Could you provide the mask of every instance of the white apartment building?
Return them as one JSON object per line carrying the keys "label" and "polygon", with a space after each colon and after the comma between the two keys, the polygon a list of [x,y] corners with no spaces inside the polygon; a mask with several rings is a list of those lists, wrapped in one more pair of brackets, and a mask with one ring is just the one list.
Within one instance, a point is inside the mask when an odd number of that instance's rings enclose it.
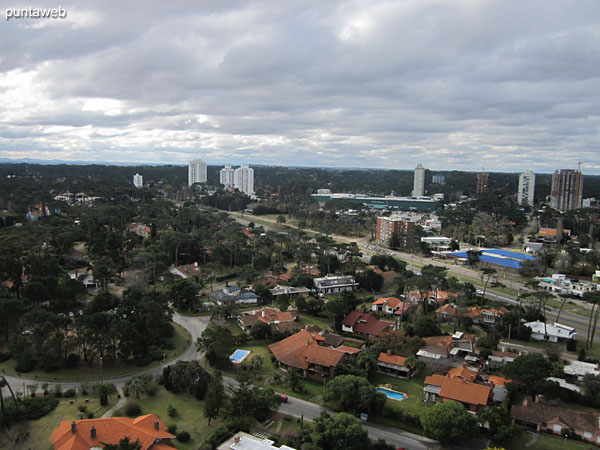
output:
{"label": "white apartment building", "polygon": [[420,164],[414,169],[414,184],[412,194],[413,197],[423,197],[425,194],[424,186],[425,184],[425,168]]}
{"label": "white apartment building", "polygon": [[252,195],[254,192],[254,170],[246,165],[244,165],[234,170],[234,187],[240,191],[248,195]]}
{"label": "white apartment building", "polygon": [[534,200],[534,196],[535,174],[530,170],[526,170],[524,173],[520,174],[519,179],[518,191],[517,196],[517,203],[520,205],[528,205],[533,206]]}
{"label": "white apartment building", "polygon": [[139,174],[136,173],[133,177],[133,183],[136,188],[140,188],[143,187],[143,176]]}
{"label": "white apartment building", "polygon": [[206,183],[207,179],[207,167],[205,162],[201,159],[197,159],[189,162],[188,175],[188,183],[190,187],[195,183]]}
{"label": "white apartment building", "polygon": [[226,187],[233,187],[234,185],[234,175],[235,171],[234,170],[230,165],[226,165],[223,169],[220,170],[220,183]]}

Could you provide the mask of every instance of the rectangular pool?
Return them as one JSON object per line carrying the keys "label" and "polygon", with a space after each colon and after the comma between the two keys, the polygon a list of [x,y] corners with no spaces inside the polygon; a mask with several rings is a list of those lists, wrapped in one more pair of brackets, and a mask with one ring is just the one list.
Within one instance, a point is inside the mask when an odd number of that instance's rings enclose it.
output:
{"label": "rectangular pool", "polygon": [[376,390],[377,394],[378,393],[380,392],[385,394],[387,398],[393,399],[396,400],[403,400],[406,398],[406,394],[389,389],[381,387],[377,387]]}
{"label": "rectangular pool", "polygon": [[229,357],[232,362],[238,364],[242,362],[248,355],[251,352],[247,350],[242,350],[238,349]]}

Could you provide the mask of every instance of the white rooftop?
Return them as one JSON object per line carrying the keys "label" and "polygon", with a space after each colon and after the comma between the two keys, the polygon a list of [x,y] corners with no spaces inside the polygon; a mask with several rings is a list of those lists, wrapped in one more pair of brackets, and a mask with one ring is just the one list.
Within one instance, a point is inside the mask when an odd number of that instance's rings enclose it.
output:
{"label": "white rooftop", "polygon": [[593,363],[589,363],[581,361],[576,361],[572,360],[569,364],[564,366],[564,373],[568,375],[579,376],[584,376],[589,373],[596,375],[600,375],[600,371],[598,369],[598,364]]}
{"label": "white rooftop", "polygon": [[217,448],[220,450],[295,450],[295,449],[285,445],[278,447],[273,446],[274,441],[265,438],[261,438],[242,432],[240,432]]}
{"label": "white rooftop", "polygon": [[539,321],[531,322],[524,324],[528,327],[532,330],[532,333],[543,334],[545,333],[550,336],[555,336],[559,338],[567,338],[572,337],[576,334],[574,328],[559,323],[549,324]]}

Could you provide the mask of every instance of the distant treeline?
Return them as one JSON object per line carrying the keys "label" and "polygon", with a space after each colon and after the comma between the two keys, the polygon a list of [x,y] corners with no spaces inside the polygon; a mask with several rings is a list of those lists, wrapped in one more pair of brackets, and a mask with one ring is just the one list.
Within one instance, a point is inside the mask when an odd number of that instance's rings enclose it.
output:
{"label": "distant treeline", "polygon": [[[400,196],[410,195],[413,187],[413,171],[387,170],[375,170],[300,168],[292,168],[276,166],[255,166],[255,188],[258,194],[277,193],[286,198],[295,196],[306,197],[323,187],[335,192],[354,192],[368,194],[394,194]],[[76,165],[61,164],[57,165],[26,164],[0,164],[0,195],[16,183],[8,178],[9,174],[27,180],[45,180],[44,187],[48,186],[48,179],[60,185],[65,177],[63,188],[72,192],[90,185],[97,187],[107,183],[130,188],[133,174],[140,173],[144,178],[144,183],[156,187],[166,186],[172,189],[177,189],[187,184],[187,166],[179,165],[146,166]],[[477,173],[460,171],[437,171],[425,170],[425,188],[427,194],[443,193],[451,200],[463,194],[475,194]],[[489,172],[488,188],[490,193],[502,196],[516,193],[518,185],[518,173]],[[550,194],[552,174],[536,174],[536,183],[535,192],[536,200],[542,200]],[[584,197],[600,197],[600,176],[584,175]],[[219,171],[223,166],[208,166],[208,184],[216,186],[219,182]],[[445,185],[433,184],[432,179],[434,174],[445,175]]]}

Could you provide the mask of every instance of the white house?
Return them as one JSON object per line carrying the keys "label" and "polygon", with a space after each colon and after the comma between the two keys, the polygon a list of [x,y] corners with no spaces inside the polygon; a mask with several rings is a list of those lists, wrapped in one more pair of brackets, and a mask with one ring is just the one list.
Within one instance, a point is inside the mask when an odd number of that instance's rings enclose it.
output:
{"label": "white house", "polygon": [[324,277],[314,279],[314,283],[316,292],[325,294],[336,293],[347,291],[352,291],[360,285],[355,282],[354,277],[350,275],[336,276],[338,275],[328,275]]}
{"label": "white house", "polygon": [[531,322],[524,324],[532,330],[531,338],[535,340],[542,341],[558,342],[561,339],[570,339],[576,337],[576,332],[574,328],[561,324],[555,322],[554,324],[549,324],[539,321]]}

